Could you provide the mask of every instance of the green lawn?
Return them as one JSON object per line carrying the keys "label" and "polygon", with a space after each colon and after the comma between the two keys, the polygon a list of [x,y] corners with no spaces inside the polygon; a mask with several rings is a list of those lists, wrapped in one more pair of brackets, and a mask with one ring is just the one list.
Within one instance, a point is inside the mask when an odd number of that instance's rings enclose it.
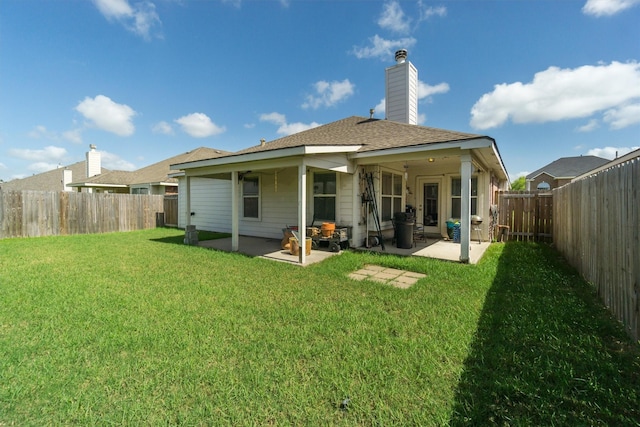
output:
{"label": "green lawn", "polygon": [[[347,252],[307,268],[182,245],[182,231],[161,229],[139,232],[45,238],[0,240],[0,426],[9,425],[458,425],[638,425],[640,421],[640,352],[597,301],[590,288],[547,246],[515,243],[492,245],[479,265],[474,266],[431,260]],[[368,263],[422,272],[428,276],[406,291],[372,282],[351,281],[346,275]],[[339,405],[348,396],[350,400],[345,411]]]}

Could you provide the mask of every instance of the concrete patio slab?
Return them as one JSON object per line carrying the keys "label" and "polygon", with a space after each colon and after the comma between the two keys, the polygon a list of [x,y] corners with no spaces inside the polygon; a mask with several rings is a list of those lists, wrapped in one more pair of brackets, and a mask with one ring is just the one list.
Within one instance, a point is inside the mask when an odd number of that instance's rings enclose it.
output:
{"label": "concrete patio slab", "polygon": [[[358,247],[357,250],[369,251],[383,253],[406,256],[415,256],[432,258],[450,261],[460,262],[460,244],[449,241],[433,239],[427,239],[424,241],[416,242],[415,246],[408,249],[398,248],[390,242],[385,242],[385,250],[380,246],[370,248],[362,247]],[[477,241],[470,244],[470,255],[469,264],[476,264],[481,258],[490,245],[489,241],[478,243]]]}
{"label": "concrete patio slab", "polygon": [[[289,250],[285,250],[281,249],[281,240],[277,239],[245,236],[239,236],[239,252],[249,256],[262,258],[299,265],[299,259],[297,255],[292,255]],[[230,236],[229,238],[202,241],[198,243],[198,246],[227,252],[231,252],[232,244],[232,240]],[[305,266],[320,262],[332,256],[340,254],[340,252],[332,252],[321,250],[312,250],[310,255],[306,256],[306,261]]]}
{"label": "concrete patio slab", "polygon": [[[379,246],[370,248],[360,247],[355,249],[396,255],[425,257],[458,262],[460,254],[460,244],[442,240],[427,239],[416,243],[415,247],[408,249],[397,248],[388,241],[385,245],[385,251]],[[273,238],[267,238],[244,236],[239,237],[239,252],[249,256],[258,257],[299,265],[297,255],[291,255],[289,251],[280,249],[281,240]],[[198,246],[222,251],[231,252],[231,237],[221,239],[201,241]],[[489,246],[490,242],[472,242],[470,246],[470,264],[476,264]],[[341,252],[332,252],[325,250],[312,250],[310,255],[306,257],[306,265],[311,265],[338,254]],[[384,267],[372,265],[367,267],[375,271],[383,271]]]}

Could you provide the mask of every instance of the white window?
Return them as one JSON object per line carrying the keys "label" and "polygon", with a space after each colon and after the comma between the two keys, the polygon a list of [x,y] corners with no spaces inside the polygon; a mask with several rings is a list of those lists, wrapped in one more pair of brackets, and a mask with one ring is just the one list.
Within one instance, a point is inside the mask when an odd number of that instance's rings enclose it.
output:
{"label": "white window", "polygon": [[544,181],[543,181],[537,185],[537,189],[540,190],[550,190],[550,184]]}
{"label": "white window", "polygon": [[314,173],[313,184],[313,202],[314,220],[318,220],[335,221],[336,215],[336,202],[337,180],[337,174],[333,172],[328,173]]}
{"label": "white window", "polygon": [[402,180],[402,175],[388,172],[382,172],[381,199],[381,217],[382,221],[390,221],[396,212],[402,212],[402,189],[403,185]]}
{"label": "white window", "polygon": [[[454,218],[461,218],[461,178],[452,178],[451,185],[451,198],[452,212],[451,216]],[[477,178],[473,177],[471,179],[471,215],[477,215],[477,198],[478,194],[477,187]]]}
{"label": "white window", "polygon": [[144,187],[138,187],[136,188],[132,188],[131,193],[132,194],[143,194],[145,195],[149,193],[148,188]]}
{"label": "white window", "polygon": [[242,182],[243,214],[244,218],[260,218],[260,185],[259,177],[255,176],[256,177],[244,177]]}

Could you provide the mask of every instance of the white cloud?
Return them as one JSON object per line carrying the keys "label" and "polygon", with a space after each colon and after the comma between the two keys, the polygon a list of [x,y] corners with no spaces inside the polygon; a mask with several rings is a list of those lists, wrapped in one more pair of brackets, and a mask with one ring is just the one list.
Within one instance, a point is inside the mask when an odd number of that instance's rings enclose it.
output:
{"label": "white cloud", "polygon": [[82,129],[74,129],[67,131],[63,132],[63,138],[73,143],[80,144],[83,142],[82,137]]}
{"label": "white cloud", "polygon": [[99,95],[94,98],[87,97],[74,108],[79,112],[94,125],[98,128],[115,134],[121,136],[129,136],[133,134],[135,130],[132,120],[136,113],[133,109],[124,104],[119,104],[111,100],[110,98],[103,95]]}
{"label": "white cloud", "polygon": [[320,124],[315,122],[308,124],[303,123],[299,122],[293,123],[287,123],[285,115],[275,112],[264,114],[260,115],[260,121],[267,122],[274,124],[278,126],[277,134],[285,136],[290,135],[306,130],[314,128],[320,126]]}
{"label": "white cloud", "polygon": [[366,47],[358,47],[354,46],[351,52],[359,59],[376,58],[384,60],[393,60],[396,50],[401,49],[408,49],[412,47],[416,44],[416,39],[412,37],[403,38],[396,40],[387,40],[381,37],[376,34],[376,35],[370,38],[370,46]]}
{"label": "white cloud", "polygon": [[48,146],[43,149],[9,149],[8,154],[12,157],[18,158],[30,161],[39,162],[56,163],[64,158],[67,153],[66,148],[52,146]]}
{"label": "white cloud", "polygon": [[582,10],[584,14],[591,15],[598,17],[605,16],[610,16],[632,7],[637,4],[640,4],[640,0],[587,0],[586,4],[583,6]]}
{"label": "white cloud", "polygon": [[374,114],[383,116],[384,117],[386,113],[386,98],[382,98],[379,103],[375,106],[374,111],[375,109]]}
{"label": "white cloud", "polygon": [[636,103],[634,104],[629,104],[606,111],[603,119],[606,123],[610,123],[610,127],[613,129],[620,129],[640,122],[640,103]]}
{"label": "white cloud", "polygon": [[[162,25],[157,13],[155,4],[149,1],[141,1],[131,5],[128,0],[93,0],[99,11],[110,21],[114,20],[120,22],[126,29],[147,40],[152,37],[152,30]],[[162,37],[159,29],[154,36],[158,37]]]}
{"label": "white cloud", "polygon": [[445,6],[436,6],[438,7],[427,6],[422,3],[423,2],[419,0],[418,5],[420,12],[420,20],[422,21],[430,19],[433,16],[443,17],[447,15],[447,10]]}
{"label": "white cloud", "polygon": [[242,0],[222,0],[222,3],[229,4],[234,7],[239,8],[240,8],[241,4],[242,4]]}
{"label": "white cloud", "polygon": [[27,169],[31,171],[36,174],[46,172],[57,168],[61,166],[61,164],[59,163],[37,162],[27,165]]}
{"label": "white cloud", "polygon": [[378,20],[378,24],[381,28],[390,30],[398,33],[407,34],[410,30],[410,20],[405,15],[398,1],[391,1],[385,3],[383,6],[383,10]]}
{"label": "white cloud", "polygon": [[639,149],[640,147],[636,146],[630,147],[608,147],[610,146],[602,148],[595,148],[588,150],[587,155],[591,155],[600,157],[612,160],[616,158],[616,154],[619,157],[624,155],[632,151]]}
{"label": "white cloud", "polygon": [[52,139],[54,140],[58,138],[58,136],[55,132],[51,131],[49,131],[46,127],[42,125],[37,125],[33,130],[28,133],[29,138],[40,139],[38,138]]}
{"label": "white cloud", "polygon": [[316,95],[308,95],[305,102],[301,107],[305,109],[309,108],[316,109],[322,106],[327,107],[331,107],[353,95],[355,85],[351,83],[347,78],[341,82],[337,81],[328,82],[324,81],[319,81],[314,84]]}
{"label": "white cloud", "polygon": [[584,125],[577,128],[578,133],[579,132],[590,132],[598,128],[599,126],[599,121],[596,119],[591,119],[588,123]]}
{"label": "white cloud", "polygon": [[117,155],[104,151],[100,150],[101,158],[101,166],[108,169],[115,170],[132,171],[137,169],[135,165],[132,163],[123,159]]}
{"label": "white cloud", "polygon": [[[471,111],[471,126],[477,129],[485,129],[500,126],[510,119],[514,123],[538,123],[588,117],[606,110],[620,110],[621,116],[626,114],[625,106],[640,99],[640,64],[636,62],[622,63],[613,61],[610,65],[584,66],[573,69],[561,69],[557,67],[551,67],[544,71],[536,73],[532,81],[528,83],[519,82],[508,84],[504,83],[495,86],[493,92],[485,94],[476,102]],[[629,120],[611,119],[611,126],[624,126]]]}
{"label": "white cloud", "polygon": [[175,134],[173,128],[170,124],[165,121],[161,121],[152,126],[152,132],[158,134],[171,135]]}
{"label": "white cloud", "polygon": [[418,98],[422,100],[423,99],[428,98],[432,95],[446,93],[448,92],[450,88],[448,84],[443,82],[433,86],[430,85],[419,80],[418,85]]}
{"label": "white cloud", "polygon": [[260,121],[263,121],[278,125],[282,125],[286,124],[286,116],[280,113],[274,112],[270,113],[268,113],[260,115]]}
{"label": "white cloud", "polygon": [[226,131],[224,126],[221,127],[212,122],[208,116],[202,113],[192,113],[175,120],[175,122],[181,125],[183,131],[193,137],[198,138],[202,138],[220,134]]}

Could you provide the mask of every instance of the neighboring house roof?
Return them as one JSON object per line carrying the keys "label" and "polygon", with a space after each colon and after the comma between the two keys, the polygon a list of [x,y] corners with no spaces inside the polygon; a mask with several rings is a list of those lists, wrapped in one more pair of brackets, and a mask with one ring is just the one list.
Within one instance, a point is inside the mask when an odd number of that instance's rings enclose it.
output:
{"label": "neighboring house roof", "polygon": [[[19,191],[24,190],[47,191],[63,191],[64,187],[62,180],[63,169],[71,170],[72,174],[72,180],[77,180],[85,179],[87,170],[86,161],[82,161],[68,166],[62,167],[21,179],[16,179],[6,182],[0,184],[0,189],[8,191],[12,190]],[[109,172],[109,169],[101,168],[103,174]]]}
{"label": "neighboring house roof", "polygon": [[451,148],[458,148],[468,142],[471,149],[474,141],[483,141],[481,146],[492,146],[495,154],[493,161],[497,169],[506,172],[493,138],[486,136],[396,122],[388,120],[373,119],[357,116],[353,116],[252,147],[214,159],[210,159],[194,162],[184,162],[173,166],[182,169],[203,167],[235,163],[250,160],[272,158],[279,156],[334,152],[351,153],[354,157],[376,153],[385,154],[395,149],[405,149],[411,147],[418,147],[422,148],[437,144],[437,148],[445,148],[444,144],[452,143]]}
{"label": "neighboring house roof", "polygon": [[538,176],[544,173],[556,179],[563,178],[568,179],[572,178],[599,167],[608,162],[608,160],[597,156],[579,156],[575,157],[563,157],[533,172],[526,176],[526,180],[533,180]]}
{"label": "neighboring house roof", "polygon": [[208,159],[230,154],[230,152],[205,147],[201,147],[191,151],[169,158],[134,171],[113,171],[92,177],[85,180],[72,182],[71,186],[80,187],[88,186],[95,187],[105,186],[106,187],[125,187],[143,184],[177,184],[177,179],[168,176],[176,171],[171,170],[171,165],[175,163],[194,161],[204,159]]}
{"label": "neighboring house roof", "polygon": [[599,167],[590,170],[586,172],[581,175],[575,177],[572,181],[575,181],[597,173],[617,165],[628,161],[636,158],[640,158],[640,149],[635,150],[606,163]]}

